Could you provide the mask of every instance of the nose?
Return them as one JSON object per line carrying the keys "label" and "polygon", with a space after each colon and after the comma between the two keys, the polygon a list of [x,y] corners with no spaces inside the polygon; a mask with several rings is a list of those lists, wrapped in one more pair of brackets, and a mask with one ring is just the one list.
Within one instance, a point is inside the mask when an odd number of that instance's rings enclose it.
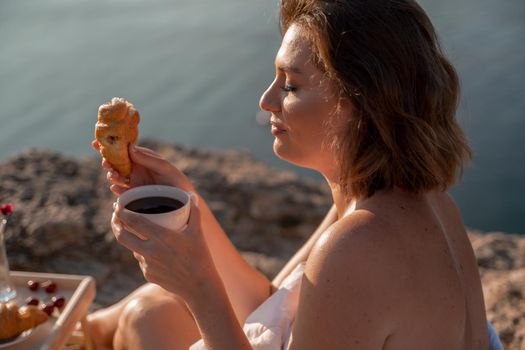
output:
{"label": "nose", "polygon": [[269,112],[275,113],[280,111],[281,105],[280,96],[278,90],[275,85],[276,85],[276,80],[274,80],[262,95],[259,102],[259,107],[263,110]]}

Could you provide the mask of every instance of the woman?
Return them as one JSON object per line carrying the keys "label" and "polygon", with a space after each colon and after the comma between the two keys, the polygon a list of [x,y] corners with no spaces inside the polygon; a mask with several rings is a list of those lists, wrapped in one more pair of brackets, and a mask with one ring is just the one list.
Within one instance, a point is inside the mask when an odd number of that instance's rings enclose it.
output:
{"label": "woman", "polygon": [[[455,117],[458,100],[458,77],[440,50],[433,27],[425,13],[413,0],[282,0],[280,11],[283,40],[275,60],[276,77],[260,99],[260,107],[271,114],[274,153],[282,159],[320,172],[330,186],[334,204],[323,223],[272,282],[248,265],[232,245],[202,197],[198,207],[193,204],[188,226],[183,232],[174,232],[157,226],[116,205],[111,224],[117,241],[133,251],[148,283],[117,304],[89,316],[90,325],[99,344],[121,349],[318,349],[489,349],[489,336],[477,263],[458,209],[446,190],[453,184],[471,153]],[[188,178],[152,150],[130,146],[134,170],[128,180],[109,170],[110,189],[118,195],[130,187],[153,183],[178,186],[188,191],[195,191]],[[136,238],[135,232],[150,239],[146,241]]]}

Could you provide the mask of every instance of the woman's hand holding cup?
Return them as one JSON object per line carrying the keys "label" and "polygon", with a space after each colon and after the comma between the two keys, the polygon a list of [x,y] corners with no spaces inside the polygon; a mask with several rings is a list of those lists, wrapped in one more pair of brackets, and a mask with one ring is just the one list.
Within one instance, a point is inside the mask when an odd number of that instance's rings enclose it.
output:
{"label": "woman's hand holding cup", "polygon": [[[175,214],[183,208],[187,207],[187,212],[182,216],[188,220],[179,220],[177,224],[171,224],[167,221],[157,220],[153,214],[141,214],[125,208],[125,203],[132,199],[120,197],[114,208],[115,208],[112,219],[112,229],[117,241],[133,252],[147,281],[157,284],[169,291],[177,294],[186,300],[197,297],[196,293],[201,290],[210,278],[218,278],[218,274],[214,264],[201,228],[200,211],[192,194],[187,194],[187,201],[182,208],[175,210]],[[125,193],[136,192],[141,188],[137,188]],[[175,227],[182,223],[181,227]]]}

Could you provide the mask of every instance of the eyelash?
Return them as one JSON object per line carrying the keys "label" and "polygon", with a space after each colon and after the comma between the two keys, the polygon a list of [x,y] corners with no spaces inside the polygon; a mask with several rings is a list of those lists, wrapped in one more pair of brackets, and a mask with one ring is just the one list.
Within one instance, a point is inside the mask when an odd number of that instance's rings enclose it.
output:
{"label": "eyelash", "polygon": [[296,88],[290,85],[287,84],[282,87],[281,88],[282,91],[289,92],[293,92],[297,90]]}

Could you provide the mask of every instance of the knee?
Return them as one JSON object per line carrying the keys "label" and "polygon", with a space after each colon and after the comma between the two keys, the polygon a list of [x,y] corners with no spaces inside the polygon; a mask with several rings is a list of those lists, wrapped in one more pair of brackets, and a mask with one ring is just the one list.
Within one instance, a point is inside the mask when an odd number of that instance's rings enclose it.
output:
{"label": "knee", "polygon": [[120,317],[118,328],[123,332],[146,330],[151,327],[157,327],[167,317],[174,312],[181,312],[185,308],[184,303],[178,296],[169,293],[160,287],[152,284],[144,288],[141,293],[133,297],[125,306]]}

